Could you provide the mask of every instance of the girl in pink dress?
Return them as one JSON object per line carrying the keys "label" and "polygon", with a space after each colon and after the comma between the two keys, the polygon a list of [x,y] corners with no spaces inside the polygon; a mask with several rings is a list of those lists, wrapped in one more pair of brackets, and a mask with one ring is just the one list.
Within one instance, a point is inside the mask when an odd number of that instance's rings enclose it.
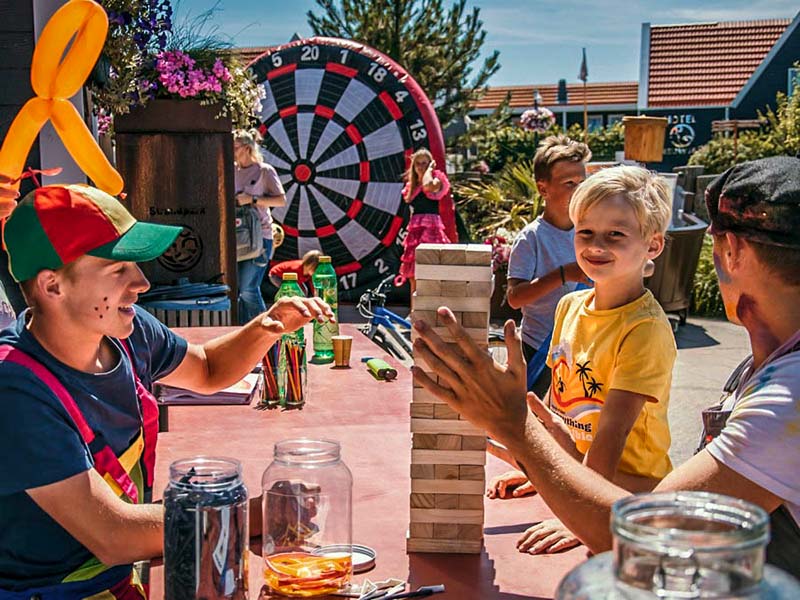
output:
{"label": "girl in pink dress", "polygon": [[423,148],[416,151],[411,157],[411,164],[406,175],[407,182],[402,191],[403,200],[411,206],[413,211],[404,245],[399,277],[399,283],[409,279],[412,295],[417,287],[414,276],[416,247],[421,243],[450,243],[440,213],[439,201],[447,195],[450,189],[450,184],[445,174],[435,168],[435,162],[429,150]]}

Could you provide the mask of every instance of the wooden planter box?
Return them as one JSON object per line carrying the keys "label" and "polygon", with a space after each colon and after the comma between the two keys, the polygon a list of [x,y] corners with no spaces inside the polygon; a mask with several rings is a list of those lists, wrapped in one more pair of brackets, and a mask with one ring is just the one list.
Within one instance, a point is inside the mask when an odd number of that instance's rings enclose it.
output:
{"label": "wooden planter box", "polygon": [[234,222],[234,165],[231,121],[226,118],[217,119],[219,105],[202,106],[197,100],[152,100],[147,106],[115,119],[116,163],[125,183],[129,206],[135,218],[158,223],[183,226],[184,230],[173,246],[159,259],[143,265],[144,272],[153,283],[170,284],[179,277],[188,277],[191,282],[207,281],[221,274],[223,282],[231,287],[231,302],[235,318],[237,291]]}

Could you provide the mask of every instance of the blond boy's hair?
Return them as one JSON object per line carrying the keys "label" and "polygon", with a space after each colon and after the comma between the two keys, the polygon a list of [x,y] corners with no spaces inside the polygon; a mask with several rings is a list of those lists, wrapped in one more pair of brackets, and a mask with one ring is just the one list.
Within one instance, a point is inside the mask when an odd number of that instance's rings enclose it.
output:
{"label": "blond boy's hair", "polygon": [[586,144],[574,140],[563,134],[546,137],[539,145],[534,157],[534,175],[536,180],[549,181],[553,164],[560,161],[581,162],[585,163],[591,160],[592,152]]}
{"label": "blond boy's hair", "polygon": [[619,166],[602,170],[592,175],[579,185],[571,200],[569,208],[570,218],[574,224],[594,205],[614,195],[621,195],[633,209],[638,220],[643,239],[658,233],[664,234],[669,225],[672,211],[670,189],[665,179],[643,168],[631,166]]}

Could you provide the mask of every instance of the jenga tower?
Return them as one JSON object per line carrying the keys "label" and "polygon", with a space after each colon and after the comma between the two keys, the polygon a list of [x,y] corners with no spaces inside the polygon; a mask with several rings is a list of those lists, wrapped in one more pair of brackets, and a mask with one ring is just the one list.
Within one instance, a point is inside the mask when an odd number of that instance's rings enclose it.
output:
{"label": "jenga tower", "polygon": [[[411,407],[411,430],[413,439],[411,465],[410,523],[407,541],[407,552],[480,553],[483,539],[486,447],[486,434],[457,413],[414,381]],[[452,343],[453,339],[437,317],[436,308],[447,305],[472,338],[483,348],[488,350],[488,336],[490,301],[492,293],[491,247],[486,245],[422,244],[416,250],[416,293],[412,301],[412,320],[423,319],[447,342]],[[437,381],[425,363],[417,359],[416,364]]]}

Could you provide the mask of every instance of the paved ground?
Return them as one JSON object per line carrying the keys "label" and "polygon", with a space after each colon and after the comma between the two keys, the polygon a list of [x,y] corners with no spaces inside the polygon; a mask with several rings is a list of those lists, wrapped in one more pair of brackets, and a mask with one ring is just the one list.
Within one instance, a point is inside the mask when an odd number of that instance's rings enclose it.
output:
{"label": "paved ground", "polygon": [[[690,318],[686,325],[679,327],[676,336],[678,355],[674,369],[669,415],[672,442],[670,454],[675,466],[679,465],[693,454],[702,431],[700,411],[718,401],[723,386],[731,372],[749,352],[749,343],[745,330],[724,320],[696,318]],[[340,318],[345,322],[363,322],[352,306],[342,306]],[[403,316],[408,310],[400,307],[389,307]]]}

